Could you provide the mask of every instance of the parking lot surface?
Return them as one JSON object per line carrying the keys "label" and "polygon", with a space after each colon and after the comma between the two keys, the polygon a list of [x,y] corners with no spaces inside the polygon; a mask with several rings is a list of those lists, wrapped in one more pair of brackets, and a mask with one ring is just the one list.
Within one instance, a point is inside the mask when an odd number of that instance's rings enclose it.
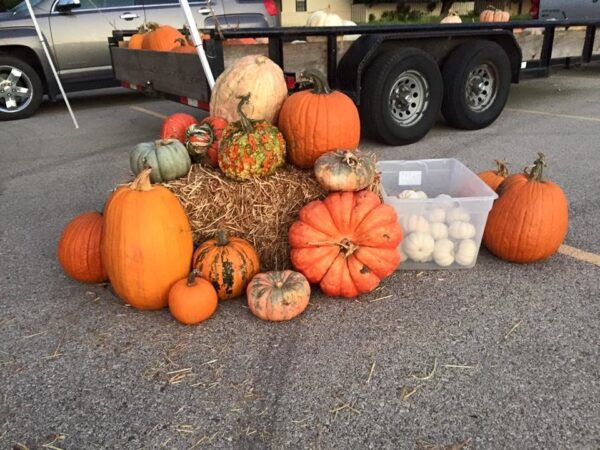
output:
{"label": "parking lot surface", "polygon": [[[215,317],[197,327],[181,326],[166,311],[140,312],[127,307],[104,285],[82,285],[65,277],[55,258],[57,240],[65,223],[81,211],[100,210],[110,190],[129,179],[128,151],[138,142],[156,139],[163,116],[177,111],[198,112],[179,105],[117,90],[73,95],[72,103],[82,128],[74,130],[63,104],[46,104],[36,116],[25,121],[0,123],[0,160],[4,175],[0,182],[1,299],[0,304],[0,448],[125,449],[173,448],[452,449],[600,449],[600,301],[600,266],[561,253],[531,266],[503,263],[482,249],[475,269],[464,271],[396,272],[376,291],[355,301],[327,298],[316,292],[303,316],[285,324],[264,323],[251,315],[241,299],[221,303]],[[440,123],[424,140],[411,146],[391,148],[363,139],[362,148],[374,151],[380,159],[457,158],[476,171],[491,168],[496,157],[508,160],[514,172],[531,163],[539,150],[547,154],[547,176],[563,187],[570,201],[570,227],[565,245],[596,255],[600,253],[600,65],[567,71],[561,69],[550,79],[526,81],[512,87],[508,107],[497,122],[485,130],[460,132]]]}

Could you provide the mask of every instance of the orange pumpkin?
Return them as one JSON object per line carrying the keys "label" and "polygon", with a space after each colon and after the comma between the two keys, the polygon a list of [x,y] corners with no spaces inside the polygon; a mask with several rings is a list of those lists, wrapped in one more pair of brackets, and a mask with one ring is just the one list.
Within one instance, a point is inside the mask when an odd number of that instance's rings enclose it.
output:
{"label": "orange pumpkin", "polygon": [[159,309],[167,306],[169,290],[174,283],[188,274],[193,250],[193,242],[190,224],[183,208],[173,193],[163,186],[151,184],[149,179],[151,168],[142,171],[130,185],[118,188],[111,196],[105,207],[105,222],[101,245],[102,258],[110,281],[116,293],[127,303],[138,309]]}
{"label": "orange pumpkin", "polygon": [[543,179],[543,170],[545,163],[544,155],[540,153],[538,158],[529,172],[508,176],[498,189],[499,197],[494,203],[487,220],[483,238],[484,245],[496,256],[507,261],[519,263],[528,263],[544,259],[556,252],[564,240],[568,229],[568,201],[563,191],[557,184]]}
{"label": "orange pumpkin", "polygon": [[494,160],[497,166],[497,170],[490,170],[478,173],[478,175],[492,190],[496,191],[499,186],[505,179],[508,175],[508,171],[507,166],[505,161],[499,160]]}
{"label": "orange pumpkin", "polygon": [[288,236],[291,249],[291,263],[312,283],[319,283],[322,291],[329,296],[339,296],[352,298],[372,290],[379,284],[382,279],[394,272],[400,262],[400,255],[397,248],[402,239],[402,231],[395,211],[391,206],[382,204],[378,196],[369,190],[358,192],[338,192],[330,194],[324,201],[317,200],[309,203],[301,209],[298,221],[291,225]]}
{"label": "orange pumpkin", "polygon": [[284,321],[292,319],[302,313],[308,305],[310,297],[310,285],[304,276],[297,272],[288,270],[284,271],[275,271],[258,274],[252,279],[247,288],[247,299],[249,308],[254,315],[263,320],[272,321]]}
{"label": "orange pumpkin", "polygon": [[306,90],[295,93],[286,99],[280,112],[279,121],[279,128],[283,134],[288,145],[288,153],[289,161],[300,168],[312,168],[316,160],[323,154],[337,148],[357,148],[360,138],[360,121],[358,111],[352,100],[344,94],[330,89],[323,74],[316,70],[305,70],[300,77],[310,80],[314,85],[314,90]]}
{"label": "orange pumpkin", "polygon": [[186,131],[190,126],[198,124],[198,120],[189,114],[183,113],[177,113],[169,116],[163,121],[160,136],[161,139],[177,139],[184,145],[186,141]]}
{"label": "orange pumpkin", "polygon": [[185,38],[179,38],[175,41],[176,45],[171,49],[172,52],[181,53],[188,53],[195,54],[196,50],[195,46],[188,42]]}
{"label": "orange pumpkin", "polygon": [[510,18],[510,14],[509,13],[489,5],[485,10],[481,12],[479,20],[482,22],[508,22]]}
{"label": "orange pumpkin", "polygon": [[65,227],[59,240],[57,254],[60,265],[68,276],[78,281],[86,283],[99,283],[107,280],[107,275],[102,262],[100,251],[100,243],[104,219],[99,212],[86,212],[72,219]]}
{"label": "orange pumpkin", "polygon": [[228,236],[224,230],[220,230],[217,234],[217,238],[208,240],[199,246],[194,253],[192,265],[201,277],[212,283],[220,300],[224,300],[234,298],[242,294],[246,288],[248,283],[260,270],[260,264],[258,254],[252,245],[244,239]]}
{"label": "orange pumpkin", "polygon": [[144,39],[141,47],[146,50],[161,51],[170,51],[175,46],[178,39],[185,39],[183,35],[176,28],[166,25],[160,26],[155,23],[149,23],[148,27],[151,31],[145,34]]}
{"label": "orange pumpkin", "polygon": [[138,33],[134,34],[129,40],[127,44],[127,48],[132,49],[141,49],[142,47],[146,32],[147,32],[147,28],[143,25],[138,28]]}
{"label": "orange pumpkin", "polygon": [[184,324],[190,325],[199,323],[211,317],[217,309],[218,301],[217,293],[212,285],[207,281],[201,278],[197,278],[197,272],[193,269],[187,278],[177,281],[171,288],[169,292],[168,304],[170,312],[176,320]]}

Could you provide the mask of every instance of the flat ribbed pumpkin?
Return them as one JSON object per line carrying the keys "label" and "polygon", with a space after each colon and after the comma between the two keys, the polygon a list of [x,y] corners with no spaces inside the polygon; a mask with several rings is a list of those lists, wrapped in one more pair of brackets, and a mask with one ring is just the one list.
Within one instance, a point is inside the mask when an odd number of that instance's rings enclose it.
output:
{"label": "flat ribbed pumpkin", "polygon": [[496,8],[492,6],[488,6],[485,10],[480,13],[480,22],[506,22],[510,20],[510,13]]}
{"label": "flat ribbed pumpkin", "polygon": [[165,139],[152,142],[138,144],[130,153],[130,167],[133,173],[137,175],[145,168],[149,166],[153,169],[151,175],[151,181],[157,183],[170,181],[183,176],[187,174],[191,166],[191,160],[186,148],[182,143],[175,139]]}
{"label": "flat ribbed pumpkin", "polygon": [[360,121],[358,111],[352,100],[344,94],[330,89],[323,74],[316,70],[305,70],[301,75],[301,79],[306,79],[312,82],[315,87],[311,90],[306,90],[294,93],[285,102],[281,110],[278,125],[285,138],[288,145],[288,160],[300,168],[312,168],[316,160],[325,153],[338,148],[354,149],[358,146],[360,138]]}
{"label": "flat ribbed pumpkin", "polygon": [[114,291],[127,303],[138,309],[159,309],[167,306],[169,290],[174,283],[188,275],[193,249],[193,244],[191,228],[183,208],[173,193],[163,186],[150,184],[150,169],[144,169],[130,185],[118,188],[107,201],[104,214],[105,222],[101,245],[102,259]]}
{"label": "flat ribbed pumpkin", "polygon": [[496,191],[500,185],[505,179],[508,175],[508,169],[505,161],[499,160],[494,160],[497,166],[496,170],[490,170],[481,172],[477,175],[493,190]]}
{"label": "flat ribbed pumpkin", "polygon": [[248,118],[256,120],[265,120],[272,123],[277,123],[279,112],[284,101],[287,97],[287,87],[282,69],[264,55],[248,55],[238,60],[227,68],[217,79],[211,95],[210,106],[210,115],[222,117],[231,122],[241,120],[237,109],[239,98],[251,91],[252,95],[249,104],[245,111]]}
{"label": "flat ribbed pumpkin", "polygon": [[319,157],[315,163],[314,168],[315,177],[322,187],[329,191],[358,191],[367,187],[373,182],[375,175],[375,165],[373,155],[366,155],[358,150],[338,150],[326,153]]}
{"label": "flat ribbed pumpkin", "polygon": [[155,23],[148,23],[147,26],[151,31],[150,31],[144,35],[144,39],[142,43],[142,49],[157,51],[171,51],[176,44],[178,39],[185,39],[185,37],[174,27],[167,25],[159,25]]}
{"label": "flat ribbed pumpkin", "polygon": [[378,196],[369,190],[358,192],[340,192],[332,193],[323,201],[318,200],[309,203],[300,210],[298,221],[292,224],[289,230],[289,242],[292,250],[290,256],[292,264],[312,283],[319,283],[322,291],[329,296],[339,296],[351,298],[370,291],[377,287],[381,280],[394,272],[400,262],[400,255],[397,248],[402,239],[402,231],[395,211],[391,206],[382,204]]}
{"label": "flat ribbed pumpkin", "polygon": [[223,229],[217,233],[217,238],[208,240],[199,246],[194,253],[192,265],[201,277],[212,283],[220,300],[224,300],[234,298],[242,294],[245,290],[249,281],[259,272],[260,266],[258,254],[252,245],[245,240],[237,237],[229,237]]}
{"label": "flat ribbed pumpkin", "polygon": [[499,197],[494,203],[487,220],[484,233],[483,242],[490,252],[503,260],[519,263],[527,263],[541,260],[555,253],[563,242],[568,230],[568,201],[563,191],[557,184],[543,179],[543,170],[545,163],[544,155],[540,153],[538,158],[529,172],[509,176],[498,188]]}
{"label": "flat ribbed pumpkin", "polygon": [[100,243],[104,219],[99,212],[87,212],[77,216],[66,225],[59,240],[57,254],[60,265],[68,276],[78,281],[86,283],[99,283],[107,280],[106,272],[102,263],[100,251]]}
{"label": "flat ribbed pumpkin", "polygon": [[218,167],[218,154],[219,144],[224,130],[229,123],[223,118],[214,116],[209,116],[201,121],[200,125],[193,125],[187,128],[186,133],[186,147],[193,161],[196,162],[209,165],[213,167]]}
{"label": "flat ribbed pumpkin", "polygon": [[297,272],[287,270],[285,271],[275,271],[257,274],[248,285],[246,292],[249,309],[256,316],[263,320],[272,321],[284,321],[292,319],[302,313],[308,307],[311,292],[309,283],[303,275]]}

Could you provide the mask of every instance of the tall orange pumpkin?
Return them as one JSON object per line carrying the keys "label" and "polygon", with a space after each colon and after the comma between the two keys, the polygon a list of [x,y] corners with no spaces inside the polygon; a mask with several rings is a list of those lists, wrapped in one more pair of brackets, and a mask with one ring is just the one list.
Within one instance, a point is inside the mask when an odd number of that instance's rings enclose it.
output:
{"label": "tall orange pumpkin", "polygon": [[288,156],[291,163],[302,168],[312,168],[315,162],[322,154],[338,148],[357,148],[360,138],[360,121],[358,111],[352,100],[344,94],[330,89],[324,76],[318,70],[305,70],[300,77],[311,80],[314,86],[313,90],[306,90],[295,93],[286,99],[280,112],[279,121],[279,129],[283,134],[288,145]]}
{"label": "tall orange pumpkin", "polygon": [[159,26],[157,23],[149,23],[148,27],[151,31],[144,35],[144,39],[141,47],[146,50],[163,51],[171,51],[177,44],[178,39],[186,39],[178,30],[173,27],[166,25]]}
{"label": "tall orange pumpkin", "polygon": [[498,188],[499,197],[494,203],[487,220],[483,238],[484,245],[496,256],[507,261],[519,263],[528,263],[544,259],[556,252],[564,240],[568,229],[568,201],[563,191],[557,184],[543,179],[543,170],[545,163],[544,155],[540,153],[538,158],[529,172],[509,176]]}
{"label": "tall orange pumpkin", "polygon": [[87,212],[77,216],[66,225],[59,240],[57,254],[60,265],[68,276],[78,281],[86,283],[99,283],[107,280],[107,275],[102,262],[100,251],[100,244],[104,219],[99,212]]}
{"label": "tall orange pumpkin", "polygon": [[130,185],[118,188],[111,196],[105,207],[105,225],[101,245],[102,258],[110,281],[116,293],[127,303],[138,309],[159,309],[167,306],[169,289],[177,281],[187,276],[190,266],[193,249],[193,242],[190,224],[182,206],[172,192],[160,185],[151,185],[149,178],[151,169],[144,169]]}
{"label": "tall orange pumpkin", "polygon": [[481,172],[477,175],[493,190],[496,191],[499,186],[505,179],[508,175],[508,171],[507,166],[505,161],[495,160],[497,166],[497,170],[490,170]]}
{"label": "tall orange pumpkin", "polygon": [[378,196],[369,190],[358,192],[338,192],[330,194],[325,200],[311,202],[301,209],[298,221],[292,224],[289,231],[289,242],[292,249],[290,255],[292,264],[312,283],[319,283],[322,291],[329,296],[339,296],[352,298],[372,290],[379,284],[382,279],[394,272],[400,262],[400,255],[397,248],[402,239],[402,231],[395,211],[391,206],[382,204]]}

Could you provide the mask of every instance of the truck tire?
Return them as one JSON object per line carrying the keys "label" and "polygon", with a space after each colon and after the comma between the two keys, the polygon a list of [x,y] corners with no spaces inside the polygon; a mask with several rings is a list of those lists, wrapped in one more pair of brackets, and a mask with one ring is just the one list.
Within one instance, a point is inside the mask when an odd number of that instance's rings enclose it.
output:
{"label": "truck tire", "polygon": [[443,83],[438,65],[427,53],[415,48],[405,48],[380,54],[367,69],[362,86],[360,107],[361,121],[368,134],[379,141],[391,145],[406,145],[416,142],[426,135],[433,126],[439,114],[443,93]]}
{"label": "truck tire", "polygon": [[501,113],[507,101],[510,89],[511,75],[510,62],[506,53],[497,43],[480,40],[463,44],[456,48],[448,57],[443,66],[442,73],[444,84],[444,96],[442,106],[442,113],[449,125],[458,128],[470,130],[480,129],[486,127],[495,121]]}
{"label": "truck tire", "polygon": [[41,103],[43,95],[43,87],[42,82],[37,72],[31,66],[20,59],[12,56],[0,54],[0,121],[13,120],[25,118],[31,116],[39,107]]}

